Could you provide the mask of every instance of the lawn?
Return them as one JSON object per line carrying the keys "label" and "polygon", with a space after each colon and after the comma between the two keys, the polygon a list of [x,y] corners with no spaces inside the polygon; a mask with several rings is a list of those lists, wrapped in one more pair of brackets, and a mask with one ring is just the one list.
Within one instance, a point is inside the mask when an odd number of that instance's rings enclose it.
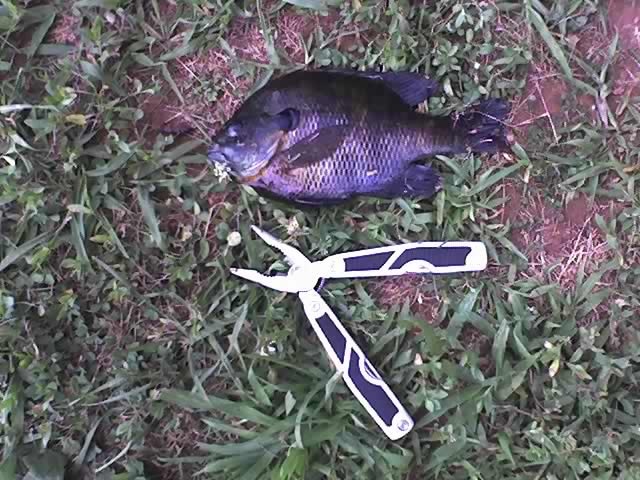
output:
{"label": "lawn", "polygon": [[[483,1],[335,0],[2,0],[0,7],[0,381],[1,480],[115,479],[503,479],[640,479],[640,0]],[[340,206],[303,209],[264,198],[226,178],[206,163],[207,141],[245,98],[272,77],[297,68],[329,65],[418,71],[440,82],[441,91],[420,108],[438,115],[458,111],[488,95],[507,98],[513,107],[509,122],[515,142],[511,153],[433,158],[445,185],[433,199],[387,200],[360,198]],[[283,259],[249,231],[252,223],[270,231],[314,259],[349,250],[422,240],[474,240],[487,244],[489,268],[473,274],[327,282],[322,294],[417,421],[413,432],[395,443],[385,437],[341,380],[310,327],[295,295],[278,294],[230,275],[229,266],[280,270]]]}

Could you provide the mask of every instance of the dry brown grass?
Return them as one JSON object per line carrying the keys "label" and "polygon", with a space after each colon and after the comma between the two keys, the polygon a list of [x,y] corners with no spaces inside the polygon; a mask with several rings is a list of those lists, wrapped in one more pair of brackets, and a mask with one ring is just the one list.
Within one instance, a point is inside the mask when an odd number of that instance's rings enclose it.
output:
{"label": "dry brown grass", "polygon": [[394,306],[404,305],[407,301],[413,314],[433,325],[439,325],[441,321],[439,314],[439,309],[442,301],[432,292],[427,292],[432,288],[431,284],[432,280],[430,276],[416,275],[405,275],[401,277],[393,277],[385,278],[374,283],[372,294],[382,308],[390,308]]}
{"label": "dry brown grass", "polygon": [[[172,65],[172,74],[175,82],[184,99],[184,105],[167,86],[161,94],[148,97],[142,106],[148,117],[153,129],[166,128],[179,130],[187,126],[196,126],[199,136],[210,136],[227,120],[231,117],[245,99],[253,81],[245,75],[235,77],[234,70],[238,62],[249,62],[266,65],[270,62],[265,37],[262,32],[257,18],[247,19],[234,19],[230,24],[225,40],[233,52],[232,56],[220,46],[215,47],[202,52],[178,58]],[[271,31],[276,51],[282,52],[293,61],[303,65],[306,60],[304,42],[314,30],[319,28],[327,34],[336,28],[337,14],[325,16],[299,13],[294,8],[285,8],[279,12],[272,23]],[[218,92],[215,101],[203,100],[203,89],[212,88],[215,82]],[[209,87],[202,84],[208,81]],[[267,10],[270,5],[263,5]]]}
{"label": "dry brown grass", "polygon": [[[557,141],[557,123],[561,122],[565,114],[563,107],[563,101],[566,96],[568,89],[557,63],[552,57],[546,45],[540,40],[538,35],[521,19],[516,20],[506,15],[499,15],[496,24],[496,35],[500,37],[501,43],[510,46],[515,49],[520,49],[524,45],[529,45],[532,39],[536,39],[531,48],[533,59],[529,67],[526,84],[519,95],[512,100],[512,109],[507,121],[515,141],[527,148],[531,147],[529,140],[529,128],[534,124],[552,132]],[[500,53],[496,52],[486,57],[484,63],[492,63]]]}
{"label": "dry brown grass", "polygon": [[197,463],[169,464],[162,462],[160,458],[172,458],[198,456],[204,455],[197,444],[211,441],[212,437],[207,431],[206,427],[202,421],[200,415],[181,409],[174,408],[172,416],[174,423],[173,428],[164,429],[160,428],[150,430],[146,438],[147,452],[143,452],[141,456],[148,463],[147,468],[156,480],[174,480],[194,478],[195,474],[202,466]]}
{"label": "dry brown grass", "polygon": [[293,10],[285,10],[277,17],[276,28],[277,35],[276,42],[287,54],[291,60],[300,63],[305,63],[305,51],[304,42],[307,37],[315,27],[317,23],[314,17],[296,14]]}
{"label": "dry brown grass", "polygon": [[50,40],[52,43],[73,45],[78,45],[80,38],[78,32],[80,25],[80,18],[73,15],[64,15],[56,17],[56,20],[49,33]]}
{"label": "dry brown grass", "polygon": [[512,231],[512,242],[529,257],[529,269],[522,275],[527,278],[547,279],[558,284],[565,290],[574,289],[578,272],[582,270],[587,275],[598,270],[602,264],[612,259],[613,255],[608,246],[605,235],[595,223],[595,215],[600,214],[608,218],[620,211],[621,206],[613,203],[590,203],[585,196],[581,195],[568,202],[563,209],[553,207],[539,191],[526,199],[526,205],[521,191],[513,184],[505,184],[504,189],[504,196],[509,199],[500,212],[502,222],[510,221],[514,227]]}
{"label": "dry brown grass", "polygon": [[[237,110],[251,87],[251,80],[246,76],[234,76],[235,60],[220,46],[203,52],[181,57],[176,60],[173,70],[174,79],[186,102],[182,106],[175,95],[163,96],[159,101],[151,98],[147,101],[159,103],[163,125],[187,125],[196,126],[201,134],[209,136]],[[269,59],[265,39],[256,20],[246,21],[237,20],[232,22],[225,40],[239,61],[247,61],[268,65]],[[302,46],[295,34],[304,22],[296,16],[282,16],[278,37],[282,40],[276,46],[285,50],[290,56],[301,57]],[[214,81],[219,91],[216,100],[212,102],[203,101],[202,82],[209,82],[209,88],[213,88]]]}

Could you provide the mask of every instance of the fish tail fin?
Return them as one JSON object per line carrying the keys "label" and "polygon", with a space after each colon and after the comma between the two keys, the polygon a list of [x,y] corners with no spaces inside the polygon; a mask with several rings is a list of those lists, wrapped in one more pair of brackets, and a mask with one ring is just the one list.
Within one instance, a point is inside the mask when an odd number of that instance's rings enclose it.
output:
{"label": "fish tail fin", "polygon": [[477,153],[495,153],[501,151],[509,150],[510,144],[506,128],[505,121],[510,112],[510,105],[504,99],[487,99],[470,108],[454,119],[454,130],[460,135],[467,150]]}

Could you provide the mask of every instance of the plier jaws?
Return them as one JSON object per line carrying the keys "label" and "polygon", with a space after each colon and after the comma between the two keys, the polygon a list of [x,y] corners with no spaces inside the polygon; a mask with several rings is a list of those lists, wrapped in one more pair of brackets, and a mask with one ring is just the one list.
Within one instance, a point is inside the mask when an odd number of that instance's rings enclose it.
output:
{"label": "plier jaws", "polygon": [[231,268],[230,271],[235,275],[268,288],[279,291],[289,293],[297,293],[314,289],[320,280],[317,275],[313,275],[310,270],[298,269],[294,266],[289,269],[288,274],[270,275],[265,275],[255,270],[238,268]]}
{"label": "plier jaws", "polygon": [[252,225],[252,230],[269,245],[284,254],[286,260],[291,266],[287,274],[280,274],[272,276],[263,274],[251,269],[233,268],[230,269],[231,273],[242,278],[281,292],[294,293],[311,290],[317,285],[320,279],[313,267],[314,264],[309,260],[297,249],[277,239],[269,233],[257,227]]}
{"label": "plier jaws", "polygon": [[284,254],[287,261],[293,266],[301,267],[310,265],[312,263],[306,257],[305,255],[295,248],[279,240],[269,233],[260,229],[260,228],[252,224],[251,229],[266,243]]}

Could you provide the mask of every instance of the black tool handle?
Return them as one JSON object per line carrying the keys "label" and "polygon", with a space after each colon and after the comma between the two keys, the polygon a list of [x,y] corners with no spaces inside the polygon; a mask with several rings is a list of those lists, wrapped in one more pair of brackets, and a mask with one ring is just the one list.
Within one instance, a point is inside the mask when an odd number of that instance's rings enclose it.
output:
{"label": "black tool handle", "polygon": [[324,260],[321,276],[325,278],[344,278],[401,275],[408,273],[427,273],[440,274],[483,270],[487,264],[487,254],[485,245],[480,242],[417,242],[351,252],[332,256]]}

